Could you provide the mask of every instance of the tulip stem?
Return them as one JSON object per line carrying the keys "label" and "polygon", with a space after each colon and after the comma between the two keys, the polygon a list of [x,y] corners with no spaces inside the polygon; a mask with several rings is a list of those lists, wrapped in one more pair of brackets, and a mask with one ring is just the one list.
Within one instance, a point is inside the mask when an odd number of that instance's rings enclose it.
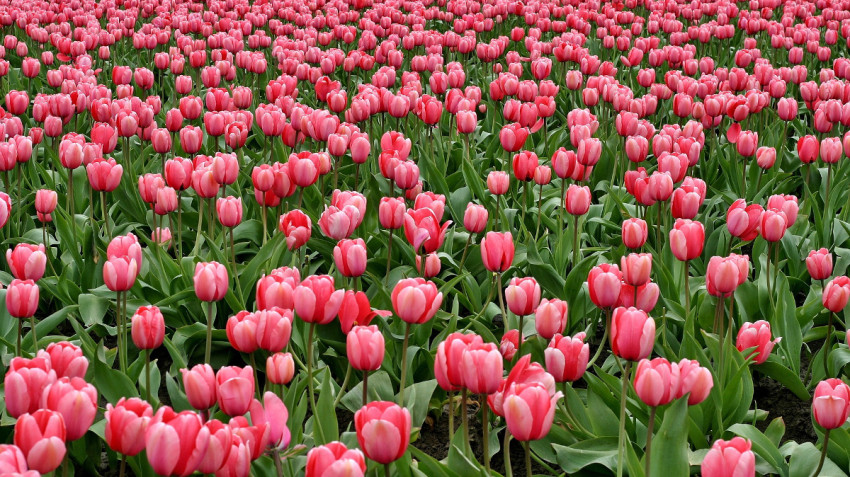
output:
{"label": "tulip stem", "polygon": [[399,402],[400,406],[404,407],[404,399],[407,369],[407,351],[411,326],[411,323],[406,323],[405,332],[403,343],[400,381]]}
{"label": "tulip stem", "polygon": [[449,442],[451,443],[453,439],[454,431],[454,392],[450,391],[448,393],[448,428]]}
{"label": "tulip stem", "polygon": [[828,449],[829,438],[830,434],[830,429],[826,429],[824,436],[824,443],[823,443],[821,455],[818,466],[816,470],[813,475],[813,477],[817,477],[819,476],[825,461]]}
{"label": "tulip stem", "polygon": [[488,426],[489,422],[489,406],[487,403],[487,395],[481,395],[482,419],[482,442],[483,446],[482,451],[484,463],[486,471],[486,475],[490,476],[490,465],[489,442],[489,431]]}
{"label": "tulip stem", "polygon": [[178,220],[177,233],[177,239],[178,257],[182,259],[182,203],[181,201],[182,189],[177,191],[178,202],[177,200],[177,216]]}
{"label": "tulip stem", "polygon": [[122,454],[121,457],[120,466],[119,477],[124,477],[126,472],[126,455]]}
{"label": "tulip stem", "polygon": [[505,326],[505,330],[507,333],[508,329],[507,316],[505,308],[504,300],[501,274],[497,274],[498,290],[499,299],[500,307],[502,315],[502,319]]}
{"label": "tulip stem", "polygon": [[543,194],[543,187],[541,184],[538,200],[538,210],[534,237],[536,242],[538,237],[541,221],[542,210]]}
{"label": "tulip stem", "polygon": [[207,302],[207,328],[206,339],[205,356],[204,363],[209,364],[210,362],[211,351],[212,331],[212,312],[213,302]]}
{"label": "tulip stem", "polygon": [[[263,231],[262,242],[263,246],[266,242],[267,238],[267,206],[264,204],[262,207],[262,219]],[[264,203],[265,201],[265,197],[264,199]]]}
{"label": "tulip stem", "polygon": [[385,477],[389,477],[391,476],[390,469],[390,463],[386,463],[385,465],[384,463],[384,471]]}
{"label": "tulip stem", "polygon": [[531,460],[531,452],[530,448],[529,441],[523,441],[523,445],[525,452],[525,459],[526,477],[532,477]]}
{"label": "tulip stem", "polygon": [[687,319],[690,313],[690,301],[691,297],[690,297],[689,274],[689,260],[684,261],[684,266],[685,270],[683,279],[684,283],[685,294],[686,314],[685,318]]}
{"label": "tulip stem", "polygon": [[151,350],[146,348],[145,353],[145,364],[146,386],[146,400],[149,404],[151,401],[151,394],[150,385],[151,381],[150,368],[150,358]]}
{"label": "tulip stem", "polygon": [[515,356],[515,360],[519,360],[522,355],[523,333],[524,315],[520,315],[519,318],[518,332],[517,351]]}
{"label": "tulip stem", "polygon": [[576,268],[578,262],[579,252],[579,239],[578,224],[579,216],[575,214],[573,224],[573,252],[572,269]]}
{"label": "tulip stem", "polygon": [[392,246],[393,241],[394,229],[390,228],[389,231],[389,236],[387,257],[386,272],[384,281],[386,286],[388,285],[388,281],[391,268]]}
{"label": "tulip stem", "polygon": [[824,354],[823,363],[824,367],[824,371],[828,376],[828,357],[831,346],[830,347],[831,337],[832,325],[834,313],[830,311],[828,319],[826,338],[823,348]]}
{"label": "tulip stem", "polygon": [[313,419],[314,432],[317,431],[320,440],[316,443],[324,443],[325,441],[322,428],[318,420],[318,416],[315,409],[317,408],[314,394],[313,383],[312,361],[313,359],[313,339],[315,331],[315,323],[311,322],[309,328],[307,346],[307,373],[309,397]]}
{"label": "tulip stem", "polygon": [[351,362],[349,361],[344,379],[341,385],[339,393],[334,401],[334,408],[337,408],[344,394],[351,375],[352,373],[352,369]]}
{"label": "tulip stem", "polygon": [[620,413],[618,439],[618,456],[617,477],[622,477],[624,469],[624,452],[626,444],[625,434],[626,407],[628,388],[629,378],[632,362],[627,360],[625,367],[623,368],[618,357],[617,360],[623,370],[622,379],[622,386],[620,404]]}
{"label": "tulip stem", "polygon": [[469,427],[467,411],[467,404],[468,390],[465,388],[463,388],[461,398],[461,413],[463,432],[465,445],[466,449],[471,451],[469,433]]}
{"label": "tulip stem", "polygon": [[100,191],[100,195],[102,212],[104,223],[106,230],[107,236],[106,238],[108,242],[111,238],[111,228],[109,224],[108,212],[107,208],[105,195],[105,191]]}
{"label": "tulip stem", "polygon": [[503,454],[503,459],[506,477],[513,477],[512,470],[510,455],[510,446],[511,436],[509,431],[507,427],[505,429],[505,433],[502,452]]}
{"label": "tulip stem", "polygon": [[657,408],[656,406],[652,406],[650,410],[650,414],[647,429],[647,434],[645,454],[645,477],[650,477],[651,469],[650,465],[651,457],[651,446]]}
{"label": "tulip stem", "polygon": [[609,333],[609,328],[607,325],[604,330],[602,338],[596,351],[594,355],[587,365],[586,369],[590,369],[594,364],[601,354],[601,353],[604,348],[605,343]]}
{"label": "tulip stem", "polygon": [[22,324],[22,320],[18,318],[18,332],[16,346],[16,356],[21,356],[21,344]]}
{"label": "tulip stem", "polygon": [[369,371],[364,369],[364,373],[362,385],[362,405],[365,406],[368,402],[368,381]]}
{"label": "tulip stem", "polygon": [[467,257],[468,250],[472,242],[474,235],[470,232],[464,248],[464,249],[458,270],[459,275],[463,272],[463,268]]}
{"label": "tulip stem", "polygon": [[258,373],[256,362],[255,358],[254,353],[248,353],[249,355],[252,368],[254,376],[255,386],[255,390],[258,401],[262,396],[262,394],[259,386]]}
{"label": "tulip stem", "polygon": [[280,455],[279,451],[276,448],[273,453],[273,458],[275,465],[277,477],[283,477],[283,472]]}

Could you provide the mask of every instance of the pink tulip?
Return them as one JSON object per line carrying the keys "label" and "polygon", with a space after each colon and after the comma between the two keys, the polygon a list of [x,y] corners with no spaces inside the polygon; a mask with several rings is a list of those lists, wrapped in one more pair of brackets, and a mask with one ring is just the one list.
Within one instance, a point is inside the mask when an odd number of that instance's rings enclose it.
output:
{"label": "pink tulip", "polygon": [[359,449],[349,449],[341,442],[334,441],[324,445],[315,447],[308,452],[305,477],[334,477],[338,476],[353,477],[362,477],[366,471],[366,465],[363,454]]}
{"label": "pink tulip", "polygon": [[321,325],[330,323],[337,314],[344,295],[344,290],[335,290],[333,277],[326,275],[311,275],[303,280],[296,288],[293,295],[296,315],[304,321]]}
{"label": "pink tulip", "polygon": [[438,290],[435,284],[422,278],[401,279],[392,290],[391,299],[396,314],[401,320],[411,324],[423,324],[432,318],[441,305],[443,296]]}
{"label": "pink tulip", "polygon": [[46,409],[40,409],[31,414],[25,414],[19,417],[15,425],[14,438],[14,443],[26,457],[29,468],[44,474],[48,473],[58,468],[64,458],[66,451],[65,441],[66,437],[66,430],[62,415],[57,412]]}
{"label": "pink tulip", "polygon": [[161,408],[152,418],[145,433],[145,444],[148,461],[156,473],[162,475],[170,475],[187,476],[195,472],[205,455],[210,439],[210,430],[205,427],[199,415],[190,411],[185,411],[178,413],[166,406]]}
{"label": "pink tulip", "polygon": [[29,279],[37,282],[43,275],[45,270],[46,260],[45,248],[43,244],[36,245],[26,244],[22,244],[15,245],[14,249],[7,250],[6,257],[11,272],[14,277],[23,280]]}
{"label": "pink tulip", "polygon": [[527,277],[525,278],[513,277],[505,290],[505,300],[511,312],[518,316],[526,316],[534,313],[540,302],[541,289],[539,285],[533,277]]}
{"label": "pink tulip", "polygon": [[234,366],[220,368],[216,374],[216,390],[217,402],[222,411],[229,416],[240,416],[246,413],[250,406],[254,391],[254,377],[252,368],[248,366],[241,368]]}
{"label": "pink tulip", "polygon": [[762,364],[767,360],[774,346],[781,341],[781,337],[771,340],[771,331],[770,324],[766,321],[760,320],[753,323],[744,323],[739,330],[736,341],[736,348],[743,353],[746,349],[756,347],[746,357],[748,358],[753,357],[755,364]]}
{"label": "pink tulip", "polygon": [[631,361],[637,361],[645,358],[651,353],[655,340],[655,322],[647,313],[636,308],[627,308],[621,307],[614,310],[611,327],[611,340],[612,352],[618,357]]}
{"label": "pink tulip", "polygon": [[223,299],[228,289],[228,273],[225,266],[217,262],[201,262],[196,265],[193,278],[195,292],[199,300],[206,302],[213,302]]}
{"label": "pink tulip", "polygon": [[388,464],[402,457],[406,451],[409,443],[411,424],[411,417],[408,410],[392,402],[376,401],[366,405],[355,413],[354,421],[358,442],[366,457],[381,464]]}
{"label": "pink tulip", "polygon": [[701,470],[701,477],[755,477],[755,456],[751,449],[751,442],[738,436],[729,441],[717,440],[703,459]]}
{"label": "pink tulip", "polygon": [[572,337],[555,334],[548,346],[544,351],[546,371],[552,375],[556,382],[575,382],[584,375],[589,358],[589,345],[584,342],[585,333],[579,333]]}
{"label": "pink tulip", "polygon": [[63,418],[65,424],[67,441],[72,441],[81,438],[89,429],[93,423],[97,409],[97,390],[82,378],[66,378],[59,379],[44,389],[41,401],[42,408],[58,412]]}
{"label": "pink tulip", "polygon": [[105,433],[105,440],[111,449],[127,456],[134,456],[141,452],[145,446],[144,436],[148,425],[152,417],[153,412],[150,404],[138,398],[121,398],[115,406],[108,403],[104,415],[106,420]]}
{"label": "pink tulip", "polygon": [[535,326],[538,334],[543,338],[547,340],[551,339],[557,334],[562,333],[565,329],[569,319],[567,302],[557,299],[548,300],[544,298],[536,308],[535,315]]}
{"label": "pink tulip", "polygon": [[190,369],[181,369],[184,387],[188,402],[194,408],[198,410],[204,411],[212,407],[217,402],[216,387],[216,377],[214,372],[208,364],[199,364]]}
{"label": "pink tulip", "polygon": [[369,326],[354,326],[347,335],[346,342],[346,349],[348,360],[354,369],[365,371],[374,371],[379,369],[384,358],[385,348],[384,338],[377,326],[373,325]]}

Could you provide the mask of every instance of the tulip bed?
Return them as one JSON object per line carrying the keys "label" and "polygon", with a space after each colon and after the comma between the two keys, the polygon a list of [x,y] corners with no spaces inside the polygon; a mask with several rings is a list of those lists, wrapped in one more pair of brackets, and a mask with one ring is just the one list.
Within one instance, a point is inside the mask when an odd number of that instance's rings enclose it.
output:
{"label": "tulip bed", "polygon": [[0,353],[4,374],[0,421],[0,476],[37,475],[398,476],[540,475],[661,477],[846,476],[850,471],[850,354],[845,335],[850,281],[850,99],[850,2],[833,0],[668,1],[364,0],[81,0],[72,2],[0,1],[0,172],[0,239],[7,254],[0,268]]}

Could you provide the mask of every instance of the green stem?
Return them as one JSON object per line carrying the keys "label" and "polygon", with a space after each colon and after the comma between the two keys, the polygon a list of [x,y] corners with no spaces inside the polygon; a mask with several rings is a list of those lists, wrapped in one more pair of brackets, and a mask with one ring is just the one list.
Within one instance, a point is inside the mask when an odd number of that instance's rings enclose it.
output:
{"label": "green stem", "polygon": [[364,375],[362,385],[362,405],[365,406],[368,402],[368,380],[369,372],[367,369],[365,372],[364,370]]}
{"label": "green stem", "polygon": [[684,263],[684,268],[685,268],[683,281],[684,281],[685,294],[686,312],[686,320],[690,313],[690,302],[691,298],[690,296],[689,275],[689,261],[686,260]]}
{"label": "green stem", "polygon": [[576,215],[573,222],[573,255],[572,266],[573,270],[577,266],[579,254],[579,244],[578,221],[579,217]]}
{"label": "green stem", "polygon": [[318,433],[321,443],[325,442],[322,429],[317,416],[317,408],[314,394],[313,383],[312,360],[313,362],[313,339],[315,331],[315,324],[313,321],[309,327],[307,346],[307,371],[309,400],[311,407],[311,411],[313,418],[313,424]]}
{"label": "green stem", "polygon": [[486,471],[486,475],[490,476],[490,465],[489,442],[489,431],[488,426],[489,422],[489,406],[487,403],[487,395],[481,395],[482,419],[482,437],[483,449],[482,451],[484,463]]}
{"label": "green stem", "polygon": [[502,285],[502,279],[501,274],[497,274],[498,290],[499,300],[502,317],[506,333],[508,330],[508,321],[504,301],[504,291]]}
{"label": "green stem", "polygon": [[831,337],[832,325],[834,313],[830,311],[828,319],[826,338],[823,349],[824,351],[824,356],[823,361],[824,371],[828,376],[828,357],[831,346],[830,347]]}
{"label": "green stem", "polygon": [[645,477],[650,477],[651,467],[650,468],[651,452],[651,446],[653,434],[653,430],[655,421],[657,406],[651,407],[648,425],[647,430],[646,449],[645,456]]}
{"label": "green stem", "polygon": [[18,319],[18,330],[16,346],[16,356],[21,356],[21,343],[22,327],[23,321],[20,319]]}
{"label": "green stem", "polygon": [[124,477],[126,472],[126,462],[127,456],[123,454],[121,454],[119,477]]}
{"label": "green stem", "polygon": [[400,406],[404,407],[404,399],[407,369],[407,351],[411,326],[410,322],[406,324],[402,350],[402,357],[400,379],[399,404]]}
{"label": "green stem", "polygon": [[524,315],[519,315],[518,338],[518,342],[517,351],[515,356],[515,360],[519,360],[522,355],[523,333]]}
{"label": "green stem", "polygon": [[448,393],[448,426],[449,442],[451,443],[453,439],[454,433],[454,392],[450,391]]}
{"label": "green stem", "polygon": [[151,401],[151,391],[150,386],[151,382],[150,367],[150,358],[151,350],[146,348],[145,353],[145,364],[146,386],[146,400],[149,404]]}
{"label": "green stem", "polygon": [[388,281],[391,268],[392,247],[394,231],[393,229],[389,229],[389,236],[387,258],[385,279],[385,286],[388,285]]}
{"label": "green stem", "polygon": [[390,463],[386,463],[385,465],[384,463],[384,471],[385,477],[389,477],[391,476],[390,469]]}
{"label": "green stem", "polygon": [[461,413],[463,432],[465,445],[468,450],[470,449],[469,427],[467,411],[467,404],[468,390],[465,388],[462,389],[461,404]]}
{"label": "green stem", "polygon": [[212,324],[213,319],[212,314],[213,302],[207,302],[207,330],[206,337],[205,356],[204,363],[209,364],[211,355],[212,328],[213,322]]}
{"label": "green stem", "polygon": [[458,270],[459,274],[463,272],[463,268],[467,257],[468,250],[472,242],[474,235],[471,233],[469,233],[469,236],[466,242]]}
{"label": "green stem", "polygon": [[617,477],[622,477],[625,465],[624,454],[626,443],[625,434],[626,407],[629,377],[632,363],[628,361],[623,371],[622,380],[622,386],[620,404],[620,412],[618,438],[618,452]]}
{"label": "green stem", "polygon": [[509,431],[506,426],[503,447],[503,458],[506,475],[506,477],[513,477],[512,470],[510,454],[510,444],[511,436]]}
{"label": "green stem", "polygon": [[333,407],[337,408],[344,394],[352,372],[352,367],[350,361],[349,361],[344,379],[340,389],[339,393],[335,399]]}
{"label": "green stem", "polygon": [[523,445],[525,452],[525,459],[526,477],[532,477],[531,460],[531,455],[530,446],[528,441],[523,441]]}
{"label": "green stem", "polygon": [[830,429],[826,429],[824,436],[824,443],[823,443],[821,455],[818,466],[816,470],[813,475],[815,477],[819,476],[826,458],[828,448]]}

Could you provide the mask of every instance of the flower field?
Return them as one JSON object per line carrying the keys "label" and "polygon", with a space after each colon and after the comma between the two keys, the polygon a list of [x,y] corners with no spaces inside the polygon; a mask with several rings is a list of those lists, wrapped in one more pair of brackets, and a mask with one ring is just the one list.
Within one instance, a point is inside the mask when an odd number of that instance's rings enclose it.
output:
{"label": "flower field", "polygon": [[0,4],[0,236],[6,256],[0,265],[0,357],[4,377],[0,405],[0,476],[429,476],[833,477],[850,475],[850,355],[845,314],[850,288],[850,1],[813,0],[527,0],[2,0]]}

